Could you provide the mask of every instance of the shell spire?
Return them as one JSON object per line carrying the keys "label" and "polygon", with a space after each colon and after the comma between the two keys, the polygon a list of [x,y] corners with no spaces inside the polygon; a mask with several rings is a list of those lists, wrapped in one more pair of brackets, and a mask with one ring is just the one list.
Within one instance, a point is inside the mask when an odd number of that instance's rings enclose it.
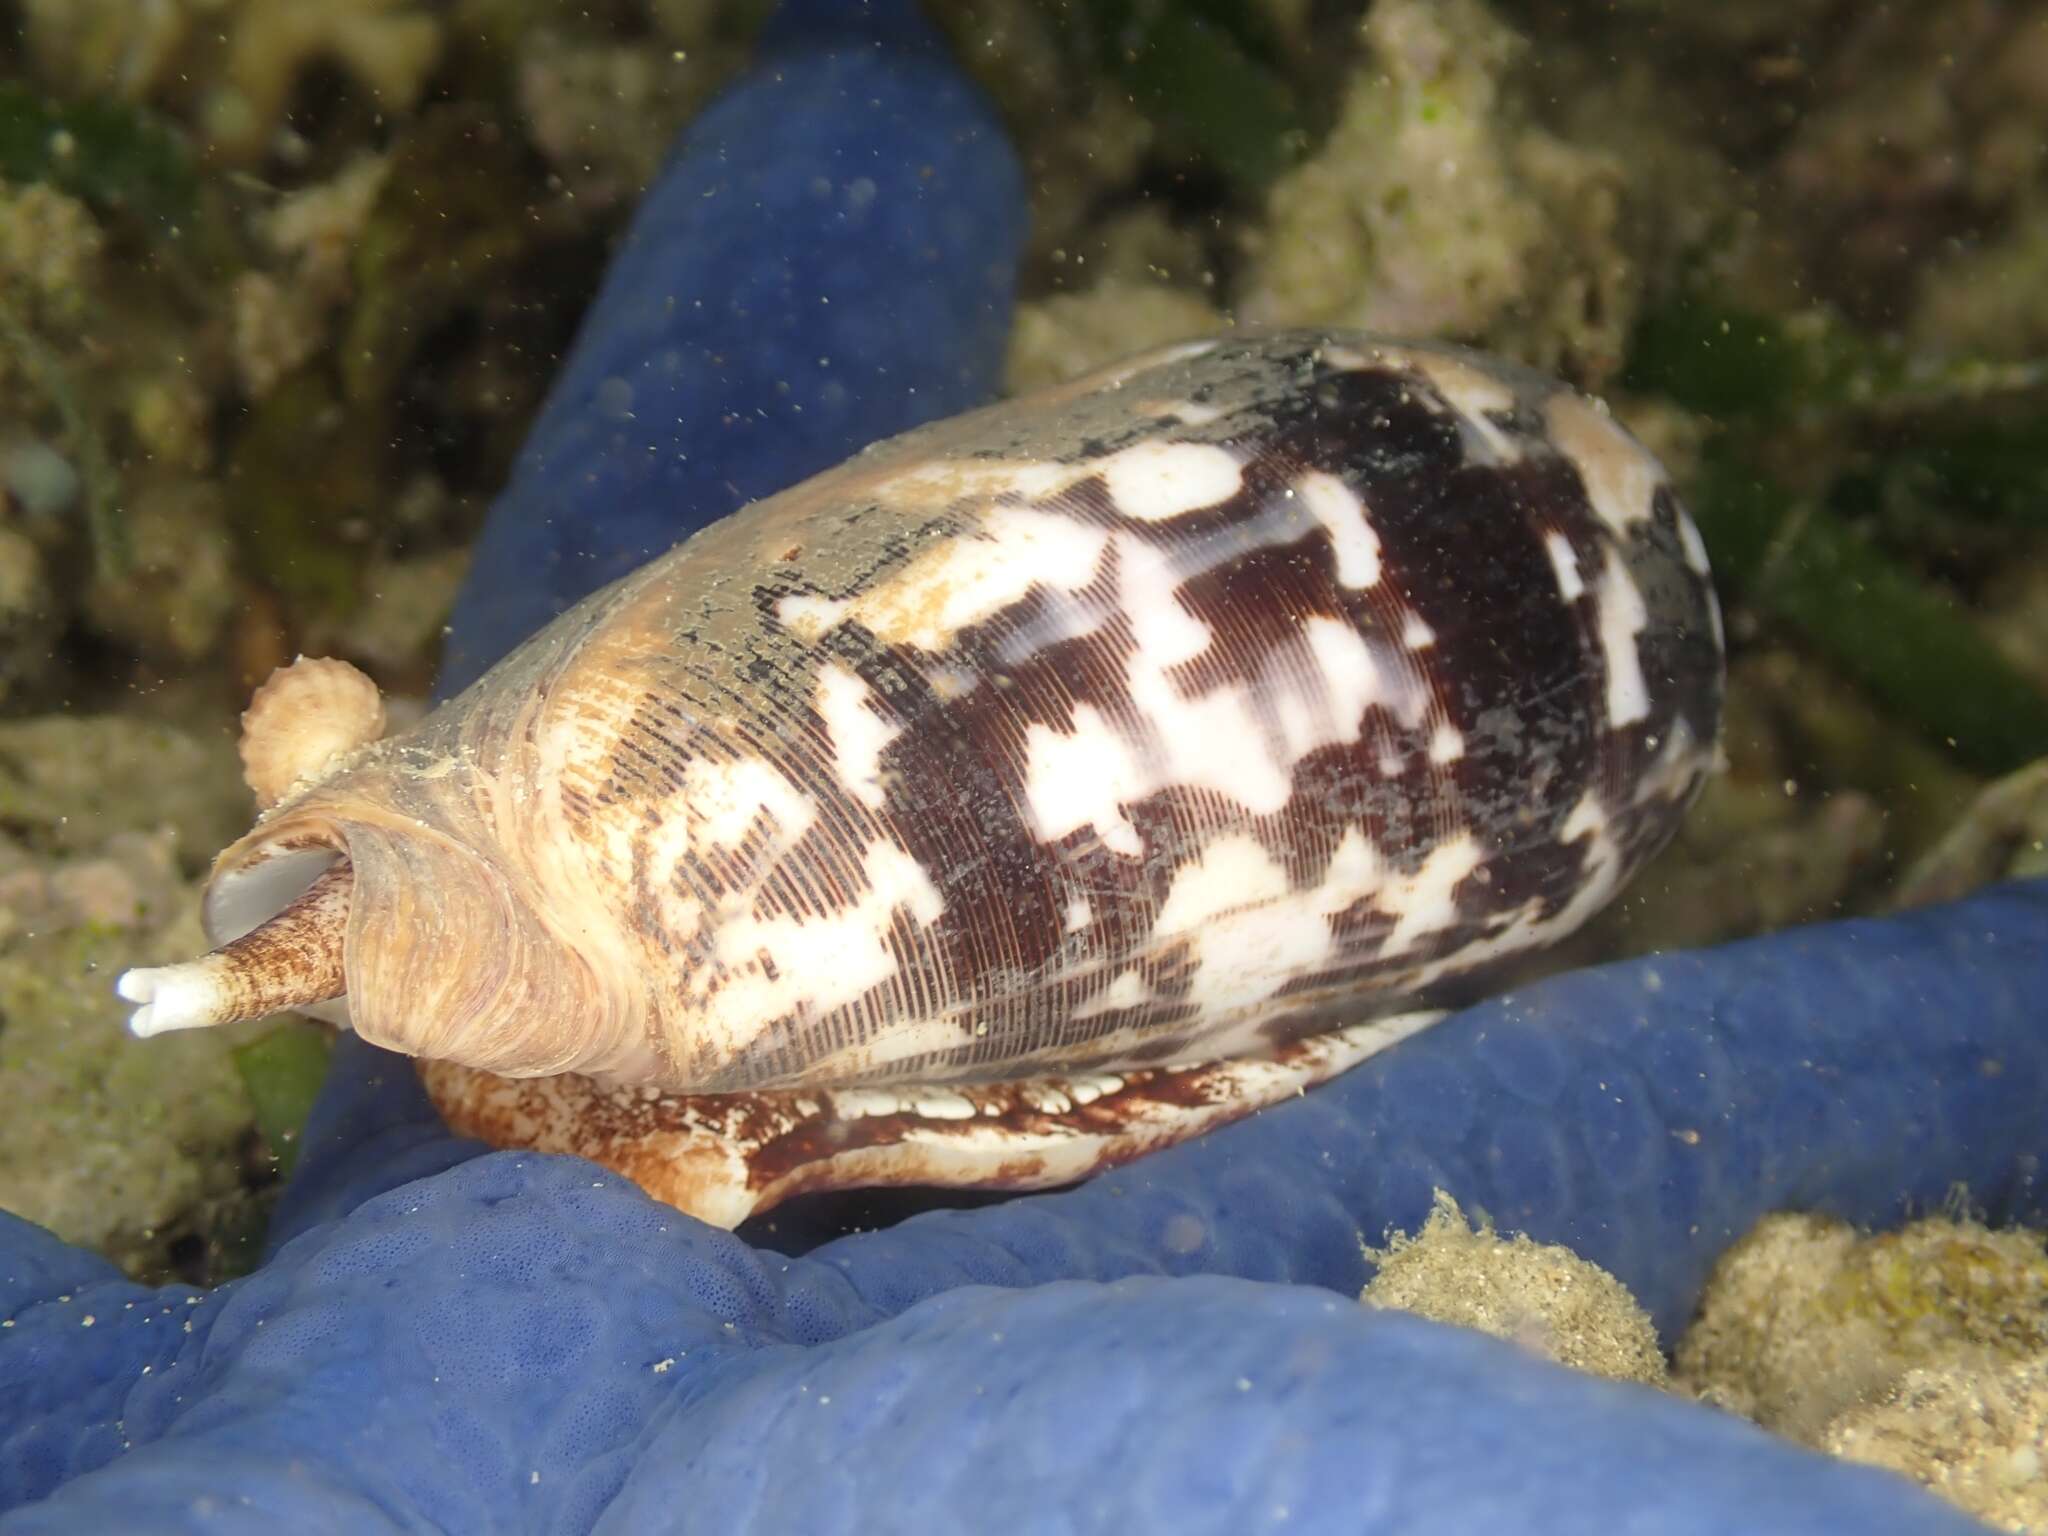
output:
{"label": "shell spire", "polygon": [[343,954],[353,880],[350,866],[343,860],[322,873],[289,905],[256,928],[198,959],[162,967],[130,969],[119,978],[116,991],[126,1000],[140,1005],[129,1022],[136,1037],[254,1019],[287,1009],[329,1001],[343,994]]}
{"label": "shell spire", "polygon": [[241,717],[242,731],[239,746],[245,780],[263,812],[272,809],[296,787],[326,778],[354,751],[384,734],[386,714],[377,684],[351,664],[337,659],[300,657],[276,669],[255,692]]}

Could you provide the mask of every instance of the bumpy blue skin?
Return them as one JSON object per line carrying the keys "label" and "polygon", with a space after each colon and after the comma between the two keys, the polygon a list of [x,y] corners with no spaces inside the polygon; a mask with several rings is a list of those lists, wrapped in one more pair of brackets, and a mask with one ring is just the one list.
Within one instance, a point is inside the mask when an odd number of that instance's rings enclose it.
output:
{"label": "bumpy blue skin", "polygon": [[[684,1218],[581,1160],[484,1151],[443,1131],[406,1063],[345,1038],[261,1270],[209,1293],[130,1285],[104,1261],[0,1214],[0,1536],[103,1531],[882,1531],[895,1530],[1310,1531],[1962,1532],[1978,1526],[1882,1474],[1812,1458],[1706,1409],[1565,1373],[1491,1340],[1356,1306],[1365,1239],[1417,1224],[1438,1185],[1506,1227],[1569,1243],[1626,1279],[1671,1336],[1714,1254],[1761,1212],[1793,1205],[1878,1224],[1936,1204],[1960,1181],[1995,1219],[2042,1219],[2048,1128],[2048,882],[1903,919],[1843,924],[1572,975],[1465,1012],[1304,1099],[1069,1192],[926,1216],[787,1258]],[[876,130],[874,179],[932,159],[925,132],[952,142],[960,197],[1000,187],[1008,208],[987,207],[977,275],[1013,259],[1016,171],[973,95],[941,77],[907,7],[784,12],[786,54],[702,121],[659,188],[535,439],[549,446],[506,501],[501,564],[464,609],[463,655],[489,655],[617,560],[730,504],[739,447],[715,448],[725,378],[697,352],[673,375],[648,362],[674,335],[645,321],[676,271],[702,274],[707,239],[735,274],[770,269],[817,218],[804,190],[845,144],[844,113]],[[870,225],[844,229],[826,267],[863,268],[876,305],[966,316],[959,331],[878,332],[858,345],[869,376],[922,381],[853,430],[891,431],[927,414],[933,378],[985,392],[996,361],[981,275],[942,301],[913,291],[962,276],[863,263]],[[603,377],[643,379],[642,423],[673,423],[696,468],[631,479],[590,407]],[[691,341],[743,366],[756,336],[779,336],[793,360],[840,317],[786,285]],[[748,492],[814,468],[765,431],[750,437]],[[742,228],[693,216],[719,137]],[[815,391],[834,377],[790,364],[792,388]],[[544,547],[591,557],[549,566]]]}
{"label": "bumpy blue skin", "polygon": [[729,511],[839,463],[871,442],[984,403],[999,378],[1026,210],[1021,173],[986,102],[957,72],[908,1],[808,0],[782,8],[761,39],[755,73],[692,123],[636,217],[482,536],[454,612],[439,685],[443,697],[460,690],[550,617]]}
{"label": "bumpy blue skin", "polygon": [[481,1150],[444,1134],[406,1063],[345,1040],[266,1266],[211,1293],[145,1289],[33,1226],[0,1219],[0,1508],[0,1532],[530,1530],[862,1532],[897,1529],[1244,1531],[1279,1522],[1312,1531],[1940,1532],[1978,1527],[1882,1474],[1811,1458],[1731,1419],[1654,1393],[1575,1377],[1488,1339],[1358,1307],[1359,1238],[1418,1221],[1434,1183],[1538,1236],[1571,1241],[1631,1282],[1668,1330],[1683,1317],[1712,1253],[1762,1211],[1794,1204],[1885,1223],[1965,1182],[1998,1218],[2041,1217],[2048,1036],[2037,1021],[2048,956],[2048,884],[2033,882],[1907,919],[1847,923],[1563,977],[1466,1012],[1302,1100],[1065,1193],[927,1216],[785,1259],[678,1215],[583,1161]]}

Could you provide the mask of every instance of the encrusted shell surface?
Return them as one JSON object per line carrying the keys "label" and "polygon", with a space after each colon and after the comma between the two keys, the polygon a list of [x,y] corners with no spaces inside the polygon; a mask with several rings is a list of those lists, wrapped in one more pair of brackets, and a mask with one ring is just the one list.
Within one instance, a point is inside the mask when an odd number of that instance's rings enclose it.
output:
{"label": "encrusted shell surface", "polygon": [[217,939],[245,931],[340,855],[354,879],[343,965],[352,1024],[374,1042],[511,1076],[573,1072],[691,1091],[1012,1078],[1238,1057],[1477,986],[1503,960],[1575,928],[1663,843],[1714,757],[1722,676],[1719,623],[1700,541],[1656,463],[1593,402],[1528,373],[1463,351],[1296,331],[1185,343],[1067,387],[911,433],[717,524],[564,616],[436,715],[283,803],[222,858],[208,908]]}

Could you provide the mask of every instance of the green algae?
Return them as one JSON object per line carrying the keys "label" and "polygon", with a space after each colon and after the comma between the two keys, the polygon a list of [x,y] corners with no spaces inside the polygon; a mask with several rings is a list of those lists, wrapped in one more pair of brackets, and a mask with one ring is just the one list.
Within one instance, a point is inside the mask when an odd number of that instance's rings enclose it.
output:
{"label": "green algae", "polygon": [[[1996,775],[2048,753],[2048,695],[2006,659],[1952,591],[1923,574],[1914,552],[1943,557],[1967,542],[1978,565],[1994,568],[2029,520],[2041,520],[2028,495],[2048,486],[2048,443],[2025,433],[2026,402],[2043,382],[2039,364],[1920,353],[1896,338],[1870,338],[1821,309],[1771,315],[1688,287],[1646,310],[1633,334],[1622,381],[1712,422],[1697,468],[1682,480],[1725,602],[1770,616],[1924,738],[1970,769]],[[2004,529],[1957,532],[1958,521],[2002,513]],[[1860,446],[1875,435],[1885,446],[1875,454]]]}
{"label": "green algae", "polygon": [[536,199],[537,186],[526,148],[506,134],[496,115],[477,105],[433,107],[412,124],[393,147],[390,171],[354,254],[357,299],[340,350],[344,397],[355,409],[388,400],[417,352],[459,310],[510,278],[517,262],[544,241],[561,233],[568,219],[560,202]]}
{"label": "green algae", "polygon": [[119,508],[116,484],[103,437],[86,406],[81,388],[58,352],[0,303],[0,343],[62,421],[70,449],[80,468],[96,566],[101,577],[117,581],[129,572],[132,554],[128,525]]}
{"label": "green algae", "polygon": [[1948,405],[2033,390],[2048,382],[2048,368],[2039,362],[1944,356],[1918,351],[1897,338],[1869,338],[1824,310],[1769,315],[1707,295],[1683,292],[1646,310],[1633,335],[1622,383],[1631,390],[1664,395],[1686,408],[1718,418],[1771,423],[1822,413],[1870,413]]}
{"label": "green algae", "polygon": [[1276,69],[1281,49],[1271,29],[1254,9],[1207,0],[1168,6],[1140,4],[1133,0],[1095,0],[1083,9],[1082,24],[1093,31],[1103,67],[1128,87],[1140,112],[1180,139],[1225,179],[1252,190],[1263,188],[1299,158],[1308,136],[1293,88]]}
{"label": "green algae", "polygon": [[1869,451],[1851,472],[1850,493],[1861,503],[1874,508],[1902,506],[1916,511],[1926,531],[1921,542],[1931,546],[1951,533],[1959,519],[2026,530],[2048,530],[2048,411],[2023,407],[2012,411],[1955,413],[1923,424],[1908,436],[1894,438]]}
{"label": "green algae", "polygon": [[388,502],[385,420],[377,409],[347,409],[325,372],[308,368],[287,377],[255,408],[230,457],[226,482],[229,518],[253,575],[305,616],[344,617],[362,600],[363,569],[371,551],[366,542],[337,536],[352,523],[374,526]]}
{"label": "green algae", "polygon": [[325,1031],[309,1023],[289,1022],[232,1051],[233,1063],[248,1096],[256,1125],[281,1178],[289,1178],[298,1161],[301,1134],[325,1080],[329,1057],[329,1040]]}
{"label": "green algae", "polygon": [[1730,448],[1711,451],[1686,490],[1724,593],[1770,613],[1924,736],[1950,749],[1961,763],[1985,773],[2006,772],[2048,752],[2048,699],[2001,655],[1979,629],[1959,615],[1957,602],[1938,593],[1814,500],[1801,498]]}
{"label": "green algae", "polygon": [[198,198],[198,180],[182,136],[164,122],[130,104],[103,98],[61,104],[41,97],[19,82],[0,81],[0,179],[19,183],[46,182],[79,197],[99,209],[127,214],[159,226],[173,226],[192,217]]}

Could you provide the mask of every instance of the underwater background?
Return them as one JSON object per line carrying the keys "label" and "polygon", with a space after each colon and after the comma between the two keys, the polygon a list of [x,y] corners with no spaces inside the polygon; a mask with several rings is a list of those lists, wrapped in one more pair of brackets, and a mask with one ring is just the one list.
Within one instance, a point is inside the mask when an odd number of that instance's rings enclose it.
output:
{"label": "underwater background", "polygon": [[[1541,963],[1548,970],[1926,903],[2048,864],[2048,4],[1503,0],[929,0],[946,48],[995,104],[1023,165],[1025,205],[976,216],[1029,219],[1020,255],[986,277],[1016,304],[1007,327],[961,339],[962,397],[933,392],[926,416],[972,404],[985,372],[1012,394],[1073,377],[1146,346],[1242,324],[1337,325],[1474,343],[1596,392],[1670,467],[1706,539],[1728,621],[1727,759],[1671,848],[1596,924]],[[212,1283],[250,1269],[328,1055],[315,1026],[276,1021],[130,1044],[110,980],[122,967],[198,953],[197,882],[253,813],[234,750],[251,687],[298,653],[344,656],[378,680],[398,722],[427,706],[474,546],[636,204],[674,139],[750,61],[766,0],[0,0],[0,1205],[111,1257],[138,1280]],[[1906,1259],[1825,1227],[1760,1236],[1771,1284],[1812,1265],[1819,1306],[1871,1317],[1866,1295],[1910,1293],[1901,1329],[1932,1331],[1951,1290],[1996,1289],[2038,1405],[2048,1398],[2048,1267],[2037,1242],[1942,1230]],[[744,466],[781,464],[771,400],[737,432],[729,506],[749,499]],[[1791,1430],[1818,1444],[1833,1416],[1795,1373],[1769,1389]]]}

